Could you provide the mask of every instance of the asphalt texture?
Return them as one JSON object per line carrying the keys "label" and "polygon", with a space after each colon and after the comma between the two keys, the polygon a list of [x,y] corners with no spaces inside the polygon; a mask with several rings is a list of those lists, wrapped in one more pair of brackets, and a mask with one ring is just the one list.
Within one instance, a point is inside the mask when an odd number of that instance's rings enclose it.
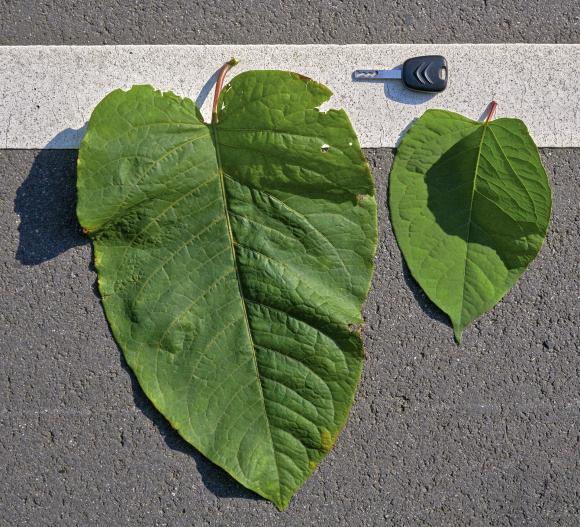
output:
{"label": "asphalt texture", "polygon": [[275,0],[221,0],[212,2],[205,0],[130,0],[0,0],[0,45],[55,44],[193,44],[344,43],[507,42],[578,43],[580,27],[580,4],[574,0],[410,0]]}
{"label": "asphalt texture", "polygon": [[334,449],[284,513],[245,490],[184,442],[146,400],[113,341],[96,292],[91,248],[75,220],[75,151],[0,151],[0,267],[1,271],[0,322],[2,353],[0,433],[0,525],[34,525],[334,525],[338,526],[379,525],[575,525],[580,484],[577,468],[578,371],[578,219],[580,150],[546,150],[541,153],[552,183],[554,203],[552,224],[542,252],[505,300],[466,331],[461,348],[454,344],[450,327],[409,276],[393,237],[386,208],[386,186],[393,153],[387,150],[366,151],[376,179],[380,209],[380,243],[373,286],[365,308],[367,364],[350,421]]}
{"label": "asphalt texture", "polygon": [[[408,273],[394,239],[386,210],[386,189],[393,151],[366,150],[377,184],[380,218],[380,243],[372,289],[365,307],[367,364],[349,423],[331,452],[284,513],[248,492],[179,438],[143,395],[112,337],[96,291],[90,244],[80,231],[75,216],[75,151],[0,151],[0,526],[364,526],[577,526],[580,482],[578,467],[579,370],[578,297],[580,149],[543,150],[541,154],[553,187],[553,220],[541,254],[503,301],[466,331],[459,348],[444,316],[426,299]],[[406,42],[580,42],[578,2],[390,2],[176,2],[106,2],[0,1],[0,44],[14,44]]]}

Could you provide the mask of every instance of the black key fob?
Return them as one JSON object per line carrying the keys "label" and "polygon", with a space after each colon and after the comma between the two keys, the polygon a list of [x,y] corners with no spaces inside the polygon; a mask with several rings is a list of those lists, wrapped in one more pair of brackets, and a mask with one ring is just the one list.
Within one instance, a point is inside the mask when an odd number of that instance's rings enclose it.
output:
{"label": "black key fob", "polygon": [[448,73],[448,68],[446,59],[442,56],[438,55],[412,57],[404,62],[402,70],[402,80],[406,87],[412,90],[426,92],[442,92],[447,87]]}

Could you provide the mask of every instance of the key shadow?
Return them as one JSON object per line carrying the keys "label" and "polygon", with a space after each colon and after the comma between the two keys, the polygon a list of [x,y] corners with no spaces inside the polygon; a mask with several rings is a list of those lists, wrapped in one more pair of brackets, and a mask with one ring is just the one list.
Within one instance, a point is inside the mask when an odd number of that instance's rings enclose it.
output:
{"label": "key shadow", "polygon": [[21,264],[29,266],[37,265],[54,258],[74,247],[87,244],[88,240],[82,233],[76,217],[76,170],[77,150],[53,150],[54,146],[69,144],[71,138],[82,137],[84,131],[84,127],[78,129],[69,128],[56,135],[37,155],[26,178],[17,190],[13,209],[20,217],[18,246],[15,257]]}
{"label": "key shadow", "polygon": [[[438,93],[433,93],[414,91],[406,88],[402,81],[394,79],[393,80],[375,81],[364,80],[355,78],[353,72],[351,76],[352,81],[356,83],[364,83],[368,82],[377,83],[383,82],[383,91],[386,98],[399,103],[411,105],[420,105],[432,99]],[[402,70],[402,64],[401,64],[392,69],[397,70]]]}
{"label": "key shadow", "polygon": [[423,104],[437,95],[437,93],[433,93],[414,91],[407,88],[399,81],[385,81],[384,86],[384,91],[385,97],[399,103],[410,105],[418,105]]}

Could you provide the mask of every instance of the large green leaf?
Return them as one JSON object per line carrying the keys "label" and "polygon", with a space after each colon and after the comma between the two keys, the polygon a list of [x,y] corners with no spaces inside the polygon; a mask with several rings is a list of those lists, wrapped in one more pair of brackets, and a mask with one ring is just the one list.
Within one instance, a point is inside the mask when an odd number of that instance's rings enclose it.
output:
{"label": "large green leaf", "polygon": [[465,327],[496,304],[513,285],[539,251],[546,233],[551,211],[551,194],[549,184],[535,145],[522,121],[504,118],[482,123],[444,110],[429,110],[409,128],[397,152],[390,177],[390,213],[397,240],[412,274],[431,300],[450,317],[458,342]]}
{"label": "large green leaf", "polygon": [[283,508],[329,450],[346,421],[362,369],[363,347],[356,326],[362,322],[360,310],[369,288],[377,236],[376,204],[372,179],[347,115],[342,111],[319,112],[316,108],[330,97],[329,89],[313,81],[286,71],[250,71],[235,77],[220,95],[216,124],[205,124],[193,101],[143,85],[110,93],[94,110],[78,158],[78,218],[93,240],[100,293],[113,334],[149,399],[188,442],[246,486]]}

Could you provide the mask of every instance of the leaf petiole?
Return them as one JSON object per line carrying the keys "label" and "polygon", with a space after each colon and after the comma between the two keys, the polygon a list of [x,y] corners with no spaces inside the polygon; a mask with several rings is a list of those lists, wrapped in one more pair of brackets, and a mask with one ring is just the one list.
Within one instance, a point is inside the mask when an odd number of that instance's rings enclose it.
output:
{"label": "leaf petiole", "polygon": [[486,117],[484,123],[485,124],[489,123],[493,118],[495,114],[497,107],[497,102],[492,100],[488,107],[488,112]]}
{"label": "leaf petiole", "polygon": [[217,124],[218,120],[217,115],[219,98],[222,90],[225,77],[228,71],[239,62],[234,58],[232,58],[221,67],[216,83],[214,92],[214,96],[212,108],[212,124]]}

